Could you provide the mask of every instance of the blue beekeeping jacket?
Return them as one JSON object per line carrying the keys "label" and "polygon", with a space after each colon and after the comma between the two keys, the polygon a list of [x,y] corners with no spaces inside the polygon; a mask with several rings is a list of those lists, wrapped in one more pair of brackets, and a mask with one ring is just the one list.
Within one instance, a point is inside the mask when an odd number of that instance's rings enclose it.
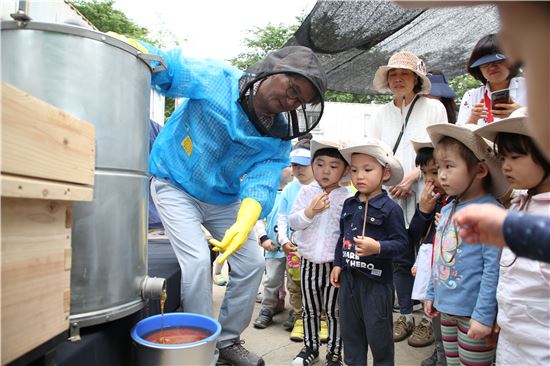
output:
{"label": "blue beekeeping jacket", "polygon": [[271,211],[278,185],[281,170],[289,164],[290,142],[260,135],[238,103],[239,93],[239,80],[244,72],[217,60],[205,59],[198,60],[185,57],[179,49],[164,52],[144,43],[150,53],[162,56],[168,67],[167,71],[153,74],[152,85],[161,93],[168,96],[187,98],[173,113],[155,141],[149,161],[149,172],[158,178],[167,180],[200,201],[212,204],[223,205],[234,202],[238,199],[251,198],[259,202],[262,207],[262,218]]}

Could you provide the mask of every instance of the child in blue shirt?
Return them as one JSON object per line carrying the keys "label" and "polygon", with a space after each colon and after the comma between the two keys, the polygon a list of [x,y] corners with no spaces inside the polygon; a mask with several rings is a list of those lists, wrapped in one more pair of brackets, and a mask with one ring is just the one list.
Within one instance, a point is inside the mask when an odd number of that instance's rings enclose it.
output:
{"label": "child in blue shirt", "polygon": [[499,249],[484,245],[463,245],[452,219],[455,212],[471,204],[484,203],[499,204],[495,197],[502,197],[509,189],[490,146],[479,136],[473,132],[478,126],[470,125],[459,126],[443,124],[430,126],[426,129],[434,146],[440,184],[448,194],[457,197],[442,210],[434,244],[434,262],[432,270],[432,280],[429,285],[424,306],[425,313],[432,318],[441,313],[441,329],[447,364],[451,366],[462,364],[492,365],[494,357],[494,345],[490,338],[496,317],[497,308],[496,295],[499,267],[498,263]]}
{"label": "child in blue shirt", "polygon": [[284,282],[286,267],[286,258],[285,254],[278,243],[278,230],[277,225],[279,206],[281,197],[281,193],[284,188],[292,178],[291,167],[282,169],[279,187],[273,207],[264,220],[258,220],[255,226],[256,232],[260,246],[264,249],[265,263],[265,272],[263,284],[263,297],[259,314],[257,318],[254,322],[254,327],[260,329],[265,329],[273,323],[272,319],[274,315],[284,311],[284,297],[280,298],[279,293],[282,288],[284,291]]}
{"label": "child in blue shirt", "polygon": [[[296,342],[302,342],[304,335],[302,316],[302,299],[300,285],[300,264],[301,258],[298,252],[298,248],[291,240],[293,230],[288,223],[288,216],[291,211],[293,204],[298,193],[304,185],[308,185],[314,181],[313,171],[311,167],[311,158],[310,145],[311,136],[301,139],[294,145],[290,154],[291,164],[293,174],[296,179],[283,189],[279,206],[278,221],[278,236],[279,244],[287,257],[287,287],[289,295],[289,302],[292,309],[289,313],[288,319],[282,324],[284,328],[291,331],[290,335],[290,339]],[[323,323],[327,324],[322,319],[320,336],[323,342]]]}
{"label": "child in blue shirt", "polygon": [[344,345],[344,360],[346,365],[366,365],[368,348],[370,347],[375,366],[394,365],[394,343],[392,333],[392,317],[393,273],[392,258],[408,249],[408,241],[402,208],[391,199],[382,188],[383,184],[390,186],[401,182],[403,175],[403,169],[399,161],[395,159],[390,148],[378,140],[370,139],[364,144],[342,150],[342,154],[350,165],[351,177],[354,186],[357,190],[356,194],[345,201],[340,220],[340,235],[335,249],[334,266],[330,276],[331,284],[339,290],[339,300],[341,332]]}

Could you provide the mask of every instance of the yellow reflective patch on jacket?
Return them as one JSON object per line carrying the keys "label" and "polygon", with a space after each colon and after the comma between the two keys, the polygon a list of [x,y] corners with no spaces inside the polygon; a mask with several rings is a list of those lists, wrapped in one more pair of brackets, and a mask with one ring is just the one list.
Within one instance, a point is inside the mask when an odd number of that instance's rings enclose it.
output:
{"label": "yellow reflective patch on jacket", "polygon": [[181,143],[181,145],[189,157],[190,155],[191,157],[193,146],[193,144],[191,139],[188,135]]}

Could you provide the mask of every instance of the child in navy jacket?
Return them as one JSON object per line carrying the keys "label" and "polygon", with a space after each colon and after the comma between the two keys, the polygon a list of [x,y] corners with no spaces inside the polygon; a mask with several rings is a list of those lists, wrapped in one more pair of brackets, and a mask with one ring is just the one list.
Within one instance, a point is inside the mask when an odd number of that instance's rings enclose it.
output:
{"label": "child in navy jacket", "polygon": [[391,185],[398,184],[403,178],[403,169],[398,160],[394,158],[391,149],[380,141],[375,139],[370,139],[364,144],[340,151],[350,165],[351,177],[357,193],[344,202],[340,223],[341,233],[335,250],[334,267],[331,273],[331,284],[339,289],[339,300],[341,331],[345,352],[345,365],[366,365],[368,347],[370,347],[375,366],[394,365],[394,344],[392,334],[392,295],[393,291],[392,278],[393,271],[392,258],[408,249],[408,241],[402,209],[388,195],[382,188],[382,184]]}
{"label": "child in navy jacket", "polygon": [[[412,271],[415,277],[411,299],[423,301],[426,297],[426,292],[431,276],[431,268],[433,260],[433,242],[441,210],[451,200],[439,182],[437,165],[435,161],[433,144],[428,140],[410,140],[416,153],[415,164],[420,167],[425,186],[421,194],[418,206],[408,228],[409,242],[410,248],[418,251],[417,259]],[[421,362],[421,366],[429,365],[446,366],[446,360],[444,352],[440,327],[439,317],[431,318],[424,315],[421,321],[417,324],[408,340],[408,344],[414,347],[425,347],[435,342],[435,349],[431,356]]]}

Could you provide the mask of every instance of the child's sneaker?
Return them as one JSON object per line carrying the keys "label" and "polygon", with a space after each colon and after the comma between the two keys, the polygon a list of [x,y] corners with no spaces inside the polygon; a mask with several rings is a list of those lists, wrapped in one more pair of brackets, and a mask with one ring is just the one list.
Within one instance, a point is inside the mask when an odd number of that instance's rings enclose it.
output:
{"label": "child's sneaker", "polygon": [[297,342],[302,342],[304,337],[303,320],[300,318],[295,320],[294,326],[291,332],[290,337],[291,340]]}
{"label": "child's sneaker", "polygon": [[287,320],[284,322],[283,323],[283,328],[289,331],[290,331],[293,329],[295,321],[295,314],[293,309],[289,312]]}
{"label": "child's sneaker", "polygon": [[259,315],[254,322],[254,327],[260,329],[264,329],[271,325],[273,322],[272,318],[273,314],[270,310],[266,308],[262,308],[259,313]]}
{"label": "child's sneaker", "polygon": [[340,354],[332,353],[333,352],[328,352],[326,356],[325,366],[342,366],[342,359]]}
{"label": "child's sneaker", "polygon": [[324,343],[328,342],[329,334],[328,324],[327,324],[326,320],[321,320],[320,323],[320,328],[319,337],[321,342]]}
{"label": "child's sneaker", "polygon": [[318,350],[314,350],[310,348],[306,347],[304,347],[297,356],[293,360],[291,365],[294,366],[308,366],[313,364],[317,362],[319,354]]}

